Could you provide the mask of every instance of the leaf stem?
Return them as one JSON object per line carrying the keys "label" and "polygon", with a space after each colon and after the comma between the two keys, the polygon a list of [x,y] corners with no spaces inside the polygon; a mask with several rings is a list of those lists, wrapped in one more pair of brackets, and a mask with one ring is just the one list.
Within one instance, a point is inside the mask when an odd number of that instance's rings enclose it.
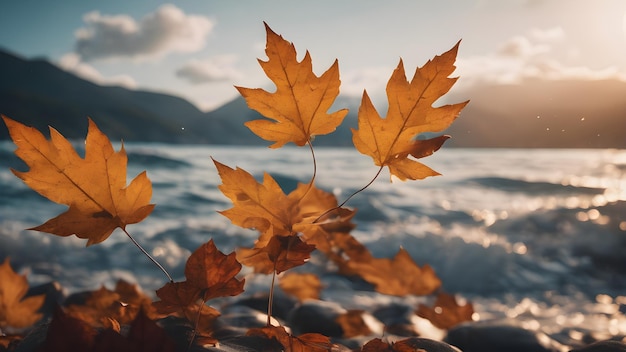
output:
{"label": "leaf stem", "polygon": [[203,300],[198,309],[198,314],[197,312],[195,323],[194,325],[192,334],[189,340],[189,343],[186,351],[190,350],[194,340],[195,339],[197,335],[197,331],[201,314],[201,311],[206,302],[203,296]]}
{"label": "leaf stem", "polygon": [[316,179],[317,169],[317,163],[313,146],[312,147],[312,143],[310,137],[307,143],[309,147],[311,153],[313,165],[313,174],[310,181],[309,182],[307,190],[306,190],[300,198],[299,201],[303,199],[308,193],[312,188],[315,180]]}
{"label": "leaf stem", "polygon": [[384,167],[385,166],[381,166],[373,178],[364,186],[360,189],[356,191],[353,193],[348,197],[340,204],[326,211],[316,218],[313,222],[313,223],[317,223],[322,217],[335,210],[339,209],[345,205],[350,199],[359,193],[363,191],[373,184],[374,181],[378,178],[382,171]]}
{"label": "leaf stem", "polygon": [[276,262],[274,262],[274,269],[272,275],[272,280],[269,295],[268,301],[267,322],[267,326],[271,326],[271,320],[273,305],[274,292],[276,273]]}
{"label": "leaf stem", "polygon": [[141,252],[151,260],[166,276],[168,278],[169,282],[173,283],[174,281],[173,279],[164,267],[145,250],[130,234],[125,228],[121,228],[124,232]]}
{"label": "leaf stem", "polygon": [[[313,184],[316,178],[317,170],[317,163],[315,154],[311,139],[309,137],[308,143],[307,143],[309,147],[311,153],[313,165],[313,174],[311,179],[309,183],[311,185]],[[311,188],[310,186],[309,189]]]}

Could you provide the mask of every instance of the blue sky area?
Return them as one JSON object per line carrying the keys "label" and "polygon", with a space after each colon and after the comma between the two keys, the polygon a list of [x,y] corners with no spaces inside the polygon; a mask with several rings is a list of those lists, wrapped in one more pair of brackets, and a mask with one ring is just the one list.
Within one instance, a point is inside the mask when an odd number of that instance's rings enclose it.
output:
{"label": "blue sky area", "polygon": [[365,88],[375,101],[383,99],[386,81],[401,57],[409,73],[433,56],[446,51],[462,38],[456,72],[461,78],[455,89],[468,89],[479,84],[520,84],[527,79],[626,79],[626,0],[436,0],[422,1],[410,0],[298,1],[278,0],[256,1],[191,0],[167,2],[152,0],[131,1],[125,0],[93,1],[78,0],[48,1],[3,1],[0,7],[0,48],[27,58],[45,57],[65,69],[97,83],[163,92],[184,97],[204,110],[212,109],[237,97],[234,85],[249,87],[269,87],[270,83],[257,63],[257,58],[265,59],[264,49],[265,39],[263,20],[276,32],[295,44],[300,55],[309,49],[316,74],[321,74],[337,57],[339,61],[343,95],[359,96]]}

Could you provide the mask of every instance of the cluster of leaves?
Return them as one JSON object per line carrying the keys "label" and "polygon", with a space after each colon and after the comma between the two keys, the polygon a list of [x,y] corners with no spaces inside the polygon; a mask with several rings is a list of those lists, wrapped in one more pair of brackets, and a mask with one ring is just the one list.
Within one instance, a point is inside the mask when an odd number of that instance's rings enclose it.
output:
{"label": "cluster of leaves", "polygon": [[[458,305],[454,297],[441,291],[441,281],[429,265],[419,266],[402,247],[394,258],[377,258],[349,232],[356,226],[351,222],[356,210],[344,206],[351,196],[340,204],[334,195],[317,187],[315,183],[316,169],[309,183],[302,183],[287,195],[268,173],[260,183],[244,169],[231,167],[213,160],[222,182],[218,189],[233,203],[232,208],[220,212],[235,225],[259,231],[253,248],[241,248],[227,255],[219,251],[211,240],[199,247],[187,260],[184,281],[178,282],[133,239],[125,227],[144,220],[155,207],[150,202],[152,187],[145,171],[126,184],[127,157],[123,146],[116,152],[107,138],[90,119],[83,158],[60,133],[50,127],[50,141],[38,131],[2,116],[17,147],[15,153],[31,168],[26,172],[11,170],[30,187],[48,199],[69,206],[67,211],[32,229],[60,236],[76,235],[87,240],[87,247],[105,240],[119,227],[170,280],[155,293],[160,300],[153,302],[131,285],[119,283],[114,292],[104,288],[91,294],[82,305],[58,309],[52,320],[48,336],[58,330],[83,332],[85,350],[120,348],[126,350],[154,342],[147,334],[162,335],[154,321],[166,317],[174,317],[188,322],[194,328],[188,342],[202,345],[219,343],[212,335],[213,325],[220,312],[206,303],[213,298],[240,295],[244,290],[244,280],[238,278],[242,264],[253,268],[256,273],[272,274],[267,327],[249,330],[248,335],[277,340],[287,351],[328,351],[333,346],[329,338],[320,334],[290,335],[284,327],[270,325],[271,305],[276,275],[306,263],[315,249],[335,264],[340,274],[361,277],[381,293],[400,296],[438,294],[434,307],[419,306],[415,313],[443,329],[472,318],[472,304]],[[366,188],[388,167],[391,176],[404,180],[417,180],[439,174],[417,160],[432,154],[442,146],[448,136],[420,139],[416,137],[425,132],[442,132],[453,122],[467,102],[437,107],[432,105],[453,86],[456,80],[452,77],[458,44],[417,69],[409,82],[401,60],[386,85],[389,107],[386,117],[380,117],[365,91],[358,115],[358,129],[353,129],[353,143],[358,151],[371,157],[379,170]],[[314,74],[309,52],[298,62],[294,45],[275,33],[266,25],[268,61],[258,61],[277,89],[272,93],[259,89],[236,87],[249,106],[267,118],[245,123],[258,136],[273,143],[269,148],[279,148],[288,143],[309,147],[315,167],[314,136],[332,133],[348,114],[346,109],[328,113],[339,93],[339,70],[337,61],[319,77]],[[43,302],[43,296],[22,299],[27,289],[26,279],[14,273],[6,260],[0,268],[0,327],[26,328],[41,318],[36,312]],[[319,278],[313,274],[285,273],[279,277],[279,285],[286,292],[302,299],[318,299],[323,286]],[[411,340],[391,345],[377,338],[363,346],[363,351],[409,351]],[[337,318],[347,335],[367,334],[360,329],[357,310]],[[65,342],[51,339],[44,346],[44,350],[55,350]],[[171,345],[164,336],[159,350],[168,351]],[[131,325],[128,332],[120,334],[120,325]],[[109,339],[116,342],[100,346],[99,342]]]}

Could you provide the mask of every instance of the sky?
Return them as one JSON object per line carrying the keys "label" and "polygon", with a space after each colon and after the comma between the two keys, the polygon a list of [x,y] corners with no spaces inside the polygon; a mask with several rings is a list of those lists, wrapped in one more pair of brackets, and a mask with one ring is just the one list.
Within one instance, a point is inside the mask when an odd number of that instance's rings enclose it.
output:
{"label": "sky", "polygon": [[455,75],[461,77],[453,90],[464,91],[481,84],[521,84],[528,79],[613,79],[626,80],[626,0],[320,0],[310,1],[276,0],[255,1],[247,0],[175,0],[168,2],[153,0],[70,0],[48,1],[31,0],[9,1],[0,1],[0,48],[26,58],[46,58],[60,67],[99,84],[114,85],[181,96],[207,112],[239,96],[234,86],[272,89],[272,85],[258,64],[257,59],[266,59],[264,21],[277,33],[294,44],[301,60],[307,49],[312,57],[314,73],[321,75],[337,59],[339,63],[342,95],[360,97],[365,88],[375,104],[385,100],[385,84],[401,58],[409,75],[431,58],[446,51],[461,39]]}

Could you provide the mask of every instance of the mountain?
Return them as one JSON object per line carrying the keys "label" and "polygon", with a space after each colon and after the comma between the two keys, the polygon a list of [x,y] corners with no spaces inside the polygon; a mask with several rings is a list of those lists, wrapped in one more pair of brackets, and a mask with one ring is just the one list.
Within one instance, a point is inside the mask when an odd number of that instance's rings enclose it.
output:
{"label": "mountain", "polygon": [[[215,110],[204,113],[182,98],[159,93],[96,85],[63,70],[43,59],[27,60],[0,50],[0,113],[43,131],[50,125],[63,133],[67,138],[83,139],[86,133],[87,124],[86,117],[91,117],[111,140],[193,144],[268,145],[272,144],[256,136],[243,125],[246,121],[262,118],[260,114],[248,108],[243,98],[239,97]],[[460,93],[450,92],[445,99],[450,102],[471,101],[451,127],[443,132],[453,137],[446,143],[446,147],[539,147],[626,148],[626,83],[614,80],[598,81],[551,81],[537,80],[518,85],[481,85]],[[346,107],[350,110],[342,125],[332,135],[316,136],[315,146],[352,146],[351,128],[356,128],[359,99],[339,96],[331,111]],[[8,139],[8,130],[0,127],[0,139]],[[384,116],[386,108],[377,106],[380,114]]]}
{"label": "mountain", "polygon": [[[47,130],[48,125],[54,126],[69,138],[84,138],[87,126],[86,117],[91,117],[106,134],[113,140],[123,139],[129,141],[149,140],[167,142],[184,142],[188,135],[180,129],[186,123],[202,118],[203,113],[183,99],[161,94],[130,90],[118,87],[102,87],[68,73],[42,59],[26,60],[0,51],[0,113],[41,130]],[[6,129],[0,129],[0,138],[5,139],[9,137]]]}
{"label": "mountain", "polygon": [[445,133],[452,135],[446,146],[471,147],[581,148],[615,148],[626,149],[626,82],[615,80],[581,80],[559,81],[533,80],[519,85],[488,85],[477,87],[463,95],[471,100],[459,117]]}

